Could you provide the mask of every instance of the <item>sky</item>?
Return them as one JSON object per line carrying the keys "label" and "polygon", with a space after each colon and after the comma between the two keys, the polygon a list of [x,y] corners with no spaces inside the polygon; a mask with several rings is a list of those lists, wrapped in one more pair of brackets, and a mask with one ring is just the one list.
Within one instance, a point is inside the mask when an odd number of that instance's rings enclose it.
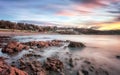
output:
{"label": "sky", "polygon": [[27,21],[44,22],[47,24],[62,25],[60,26],[73,27],[92,28],[96,29],[105,30],[120,29],[120,0],[0,0],[0,20],[8,20],[17,22],[22,21]]}

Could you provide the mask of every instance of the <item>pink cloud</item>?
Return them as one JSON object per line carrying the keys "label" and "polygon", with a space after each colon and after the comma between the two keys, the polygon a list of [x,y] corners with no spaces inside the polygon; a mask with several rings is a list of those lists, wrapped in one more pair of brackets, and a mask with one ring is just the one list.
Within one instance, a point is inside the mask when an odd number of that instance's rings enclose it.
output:
{"label": "pink cloud", "polygon": [[109,6],[110,4],[114,2],[118,2],[119,1],[120,3],[120,0],[85,0],[82,2],[78,2],[81,0],[76,0],[75,4],[72,5],[72,9],[75,11],[80,13],[81,14],[89,14],[94,13],[95,10],[99,8],[104,8],[105,6]]}
{"label": "pink cloud", "polygon": [[69,9],[65,9],[67,10],[63,9],[61,10],[56,13],[56,15],[61,16],[76,16],[81,14],[84,15],[91,15],[89,14],[94,13],[94,11],[100,8],[103,8],[110,5],[110,4],[115,2],[119,2],[120,0],[85,0],[81,2],[81,0],[72,0],[73,2],[73,4],[67,6],[69,6]]}
{"label": "pink cloud", "polygon": [[73,16],[77,16],[79,14],[77,12],[65,10],[62,10],[58,12],[57,11],[56,15],[61,16],[66,16],[70,17]]}
{"label": "pink cloud", "polygon": [[71,10],[73,10],[80,13],[81,14],[87,14],[92,13],[91,8],[86,7],[78,5],[73,5],[72,7],[73,9]]}
{"label": "pink cloud", "polygon": [[[83,0],[82,2],[81,0],[72,0],[73,2],[76,2],[72,5],[73,10],[80,11],[81,12],[83,11],[85,13],[86,12],[86,13],[89,13],[92,12],[93,10],[97,8],[101,8],[101,7],[109,6],[110,4],[114,2],[120,2],[120,0]],[[84,11],[85,11],[85,12]]]}

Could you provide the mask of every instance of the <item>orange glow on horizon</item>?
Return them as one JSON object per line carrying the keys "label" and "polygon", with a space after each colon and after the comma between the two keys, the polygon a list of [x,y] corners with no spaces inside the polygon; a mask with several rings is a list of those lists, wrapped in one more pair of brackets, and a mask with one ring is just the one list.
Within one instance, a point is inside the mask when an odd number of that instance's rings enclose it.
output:
{"label": "orange glow on horizon", "polygon": [[115,22],[113,23],[108,23],[100,24],[101,28],[100,26],[99,30],[116,30],[120,29],[120,22]]}

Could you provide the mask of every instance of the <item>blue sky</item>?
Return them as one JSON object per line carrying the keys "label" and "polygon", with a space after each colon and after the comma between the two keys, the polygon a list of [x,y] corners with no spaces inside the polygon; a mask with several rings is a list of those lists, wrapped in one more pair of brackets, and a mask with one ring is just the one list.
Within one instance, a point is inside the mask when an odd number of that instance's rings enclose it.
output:
{"label": "blue sky", "polygon": [[80,27],[85,26],[89,24],[90,24],[89,26],[97,23],[112,22],[116,20],[116,18],[119,18],[120,12],[120,0],[0,0],[0,19],[2,20],[19,21],[23,20],[36,21],[40,21],[49,22],[62,25],[65,26],[76,26]]}

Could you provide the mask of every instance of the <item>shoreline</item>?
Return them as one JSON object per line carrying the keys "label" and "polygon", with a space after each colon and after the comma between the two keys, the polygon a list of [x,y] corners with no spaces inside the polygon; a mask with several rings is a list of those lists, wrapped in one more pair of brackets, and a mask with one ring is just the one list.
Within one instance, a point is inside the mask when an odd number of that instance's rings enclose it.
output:
{"label": "shoreline", "polygon": [[11,37],[18,36],[22,36],[29,35],[27,36],[32,35],[37,35],[44,34],[48,34],[53,35],[51,34],[56,34],[58,33],[53,33],[47,32],[49,33],[45,32],[5,32],[1,31],[3,32],[0,31],[0,37],[3,36],[7,36]]}

